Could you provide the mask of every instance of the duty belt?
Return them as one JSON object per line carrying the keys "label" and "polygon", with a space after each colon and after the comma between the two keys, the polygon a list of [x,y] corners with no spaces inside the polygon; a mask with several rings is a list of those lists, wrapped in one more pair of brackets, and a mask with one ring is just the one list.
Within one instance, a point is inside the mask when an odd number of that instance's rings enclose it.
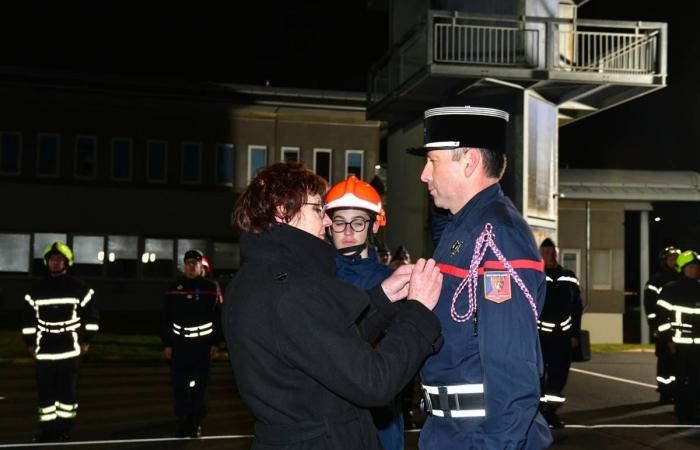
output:
{"label": "duty belt", "polygon": [[558,323],[548,322],[540,320],[537,321],[539,331],[547,332],[562,331],[560,332],[568,331],[572,326],[572,318],[570,315],[567,319],[562,322]]}
{"label": "duty belt", "polygon": [[485,417],[484,388],[484,384],[463,384],[459,385],[440,386],[422,385],[422,394],[421,407],[428,414],[440,417],[465,418],[470,417]]}

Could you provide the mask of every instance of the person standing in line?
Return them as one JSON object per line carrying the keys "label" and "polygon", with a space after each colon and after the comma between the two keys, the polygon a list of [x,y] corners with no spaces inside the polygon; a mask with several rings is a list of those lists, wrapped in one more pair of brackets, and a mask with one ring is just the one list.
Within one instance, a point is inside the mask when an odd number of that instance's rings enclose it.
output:
{"label": "person standing in line", "polygon": [[204,256],[200,250],[192,249],[185,252],[183,274],[169,288],[164,295],[162,339],[164,347],[164,357],[169,362],[175,403],[174,408],[178,423],[176,432],[179,437],[201,437],[203,421],[207,413],[207,388],[210,372],[211,361],[217,358],[219,353],[219,345],[222,339],[220,323],[220,305],[221,293],[217,283],[203,277],[202,261]]}
{"label": "person standing in line", "polygon": [[698,410],[700,395],[700,256],[694,251],[687,250],[679,254],[676,260],[676,268],[681,277],[664,285],[661,290],[657,301],[658,331],[667,344],[675,359],[676,389],[674,396],[675,400],[675,410],[680,424],[689,425],[700,425]]}
{"label": "person standing in line", "polygon": [[[380,262],[375,249],[369,245],[370,237],[378,232],[380,227],[386,225],[386,219],[380,196],[370,184],[358,179],[354,175],[334,185],[325,196],[327,213],[331,220],[329,233],[337,253],[335,259],[338,278],[364,290],[370,290],[378,285],[392,274],[393,270]],[[372,416],[382,444],[385,450],[402,450],[404,446],[404,427],[399,395],[386,406],[371,409]]]}
{"label": "person standing in line", "polygon": [[671,352],[667,334],[662,335],[658,333],[657,303],[662,287],[668,283],[679,279],[679,274],[676,268],[676,262],[681,250],[672,246],[668,246],[659,253],[660,269],[652,275],[645,285],[644,292],[644,306],[650,331],[655,343],[655,355],[657,359],[656,372],[657,390],[659,394],[659,403],[664,404],[670,404],[674,402],[673,394],[675,389],[675,365],[674,356]]}
{"label": "person standing in line", "polygon": [[551,239],[545,238],[540,245],[540,253],[544,262],[547,285],[545,303],[538,324],[544,367],[544,374],[541,380],[542,394],[540,401],[540,410],[551,428],[563,428],[564,424],[556,412],[565,402],[563,391],[567,381],[571,363],[572,350],[579,345],[582,313],[583,309],[578,280],[574,272],[563,267],[558,263],[556,246]]}
{"label": "person standing in line", "polygon": [[[291,449],[378,450],[382,448],[368,408],[387,405],[418,369],[425,357],[439,349],[442,342],[439,322],[431,311],[438,299],[442,276],[432,260],[418,260],[415,265],[403,266],[368,292],[337,279],[335,260],[337,252],[325,239],[327,228],[333,226],[322,198],[328,188],[325,180],[299,163],[276,163],[260,171],[236,202],[232,217],[233,224],[240,232],[242,266],[227,287],[224,306],[224,328],[233,370],[241,397],[255,417],[254,450]],[[382,333],[382,338],[375,347],[371,345]]]}
{"label": "person standing in line", "polygon": [[408,152],[427,157],[420,179],[426,184],[437,208],[448,209],[449,214],[433,256],[444,275],[442,291],[435,313],[440,318],[445,342],[440,352],[427,359],[420,373],[427,417],[419,438],[419,447],[433,450],[474,449],[541,449],[551,445],[552,437],[548,425],[538,410],[543,365],[536,321],[544,305],[546,286],[544,269],[532,231],[510,200],[504,195],[498,183],[506,168],[505,142],[508,113],[497,109],[464,106],[433,108],[425,112],[424,146]]}
{"label": "person standing in line", "polygon": [[44,249],[44,261],[47,271],[46,277],[35,283],[25,297],[22,332],[27,346],[36,361],[36,378],[38,389],[38,414],[41,432],[34,437],[34,442],[60,442],[70,440],[70,432],[78,410],[77,393],[78,371],[80,358],[89,351],[91,339],[99,329],[97,308],[93,290],[67,272],[73,264],[73,253],[69,246],[62,242],[55,242]]}

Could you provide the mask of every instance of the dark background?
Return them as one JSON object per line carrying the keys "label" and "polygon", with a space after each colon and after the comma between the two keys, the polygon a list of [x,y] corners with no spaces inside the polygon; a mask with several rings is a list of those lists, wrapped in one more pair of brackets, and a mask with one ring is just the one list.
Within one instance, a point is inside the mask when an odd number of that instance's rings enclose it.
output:
{"label": "dark background", "polygon": [[[365,91],[368,68],[386,52],[389,40],[387,2],[379,0],[247,2],[243,1],[166,2],[154,1],[140,2],[102,0],[69,2],[29,1],[0,7],[0,65],[114,74],[144,78],[184,80],[202,80],[302,88]],[[700,171],[700,152],[696,147],[700,132],[697,124],[700,118],[700,66],[699,33],[695,32],[700,10],[699,2],[644,2],[636,0],[591,0],[579,9],[579,18],[668,22],[669,29],[668,87],[560,129],[560,167],[580,168]],[[700,249],[700,206],[696,203],[665,203],[653,205],[662,222],[652,222],[652,254],[669,243],[684,248]]]}

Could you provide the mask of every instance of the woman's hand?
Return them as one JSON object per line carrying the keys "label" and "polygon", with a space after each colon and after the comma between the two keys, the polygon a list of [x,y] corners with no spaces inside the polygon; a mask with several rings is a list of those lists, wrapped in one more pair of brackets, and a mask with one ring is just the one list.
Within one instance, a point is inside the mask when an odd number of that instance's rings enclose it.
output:
{"label": "woman's hand", "polygon": [[408,295],[409,289],[409,283],[414,265],[410,264],[408,265],[403,265],[398,267],[390,277],[386,279],[381,283],[382,289],[391,302],[395,302],[404,299]]}
{"label": "woman's hand", "polygon": [[429,309],[433,310],[437,303],[440,295],[442,284],[442,275],[439,268],[436,263],[432,258],[427,260],[421,258],[415,264],[411,273],[408,289],[408,299],[417,300]]}

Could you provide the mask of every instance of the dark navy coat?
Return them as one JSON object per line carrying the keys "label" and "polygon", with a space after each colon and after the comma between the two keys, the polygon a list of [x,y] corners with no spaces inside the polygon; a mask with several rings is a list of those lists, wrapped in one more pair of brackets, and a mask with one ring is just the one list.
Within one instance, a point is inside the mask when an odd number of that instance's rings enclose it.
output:
{"label": "dark navy coat", "polygon": [[368,290],[375,287],[386,279],[393,273],[393,269],[381,263],[378,259],[375,251],[370,246],[368,258],[363,258],[359,255],[355,257],[350,257],[336,254],[337,277],[342,280],[355,286],[363,290]]}
{"label": "dark navy coat", "polygon": [[[475,449],[541,449],[550,445],[552,438],[546,423],[538,411],[540,392],[540,379],[543,369],[536,319],[532,307],[512,276],[506,276],[505,292],[510,288],[510,299],[494,301],[485,299],[485,277],[479,274],[476,294],[478,323],[472,318],[465,322],[454,321],[450,312],[454,293],[468,270],[477,239],[487,223],[492,225],[496,244],[507,260],[512,264],[536,303],[537,312],[541,312],[545,299],[546,285],[543,267],[531,230],[509,199],[505,197],[499,185],[495,184],[480,192],[446,223],[433,256],[441,266],[444,278],[440,299],[434,311],[441,321],[444,341],[441,351],[427,359],[421,373],[422,383],[430,385],[484,384],[485,417],[465,418],[448,418],[429,416],[421,432],[419,447],[432,450]],[[479,265],[488,273],[494,270],[503,272],[497,257],[490,248]],[[468,307],[466,287],[459,296],[455,306],[458,314],[466,314]]]}

